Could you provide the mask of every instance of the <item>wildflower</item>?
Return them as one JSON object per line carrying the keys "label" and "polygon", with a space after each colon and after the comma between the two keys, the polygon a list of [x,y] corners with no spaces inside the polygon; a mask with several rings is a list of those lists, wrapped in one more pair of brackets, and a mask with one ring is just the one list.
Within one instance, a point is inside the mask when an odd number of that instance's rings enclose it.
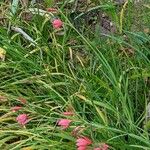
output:
{"label": "wildflower", "polygon": [[53,28],[58,29],[62,27],[63,23],[60,19],[54,19],[52,22]]}
{"label": "wildflower", "polygon": [[70,124],[72,121],[68,119],[61,119],[58,121],[58,125],[62,127],[64,129],[68,128]]}
{"label": "wildflower", "polygon": [[86,150],[87,146],[91,144],[92,144],[92,142],[89,138],[85,137],[80,137],[82,138],[78,138],[77,141],[76,146],[77,144],[78,150]]}
{"label": "wildflower", "polygon": [[101,149],[102,150],[108,150],[109,146],[110,145],[108,145],[104,143],[103,142]]}
{"label": "wildflower", "polygon": [[19,106],[14,106],[16,107],[12,107],[11,110],[13,112],[15,112],[21,109],[23,107]]}
{"label": "wildflower", "polygon": [[75,113],[71,112],[67,111],[69,112],[63,112],[63,115],[68,116],[73,116],[74,114]]}
{"label": "wildflower", "polygon": [[21,114],[16,118],[17,122],[21,125],[24,125],[29,122],[27,114]]}
{"label": "wildflower", "polygon": [[86,150],[88,148],[85,146],[81,146],[76,149],[78,150]]}
{"label": "wildflower", "polygon": [[103,150],[100,148],[94,148],[94,150]]}

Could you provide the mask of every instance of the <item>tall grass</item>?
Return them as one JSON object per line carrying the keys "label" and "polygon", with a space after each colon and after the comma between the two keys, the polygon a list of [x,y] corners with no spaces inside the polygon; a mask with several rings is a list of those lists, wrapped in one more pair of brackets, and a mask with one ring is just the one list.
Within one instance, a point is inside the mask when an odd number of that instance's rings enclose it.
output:
{"label": "tall grass", "polygon": [[[50,21],[45,21],[44,17],[35,15],[31,22],[26,22],[20,19],[16,15],[7,20],[12,26],[19,26],[35,40],[37,45],[33,45],[19,34],[11,31],[5,26],[1,26],[0,31],[0,46],[6,50],[6,60],[0,62],[0,108],[1,112],[0,123],[0,147],[7,150],[28,149],[72,150],[76,149],[75,143],[77,139],[70,134],[76,126],[82,126],[83,129],[80,134],[90,137],[95,145],[102,143],[107,143],[111,149],[122,150],[142,149],[146,150],[150,149],[149,134],[149,122],[145,122],[147,115],[146,111],[149,100],[149,81],[150,73],[149,68],[150,64],[149,57],[149,35],[141,30],[137,32],[131,28],[126,28],[126,24],[133,22],[134,17],[129,19],[126,14],[124,17],[125,24],[122,24],[122,34],[102,36],[86,36],[87,34],[81,34],[79,30],[75,28],[73,24],[69,21],[69,17],[64,12],[64,8],[62,7],[62,12],[60,17],[65,21],[64,36],[57,35],[51,26]],[[69,109],[74,111],[75,115],[67,118],[73,120],[71,127],[66,130],[62,130],[57,125],[58,119],[66,117],[61,113]],[[21,127],[16,121],[16,117],[21,113],[27,113],[31,119],[25,127]],[[149,21],[148,8],[144,8],[143,11],[144,16],[140,13],[139,17],[144,17],[145,22],[143,23],[145,28],[149,28],[148,19]],[[14,113],[9,109],[20,104],[23,108],[19,111]],[[27,103],[23,105],[20,101],[20,97],[26,99]],[[113,16],[120,17],[115,10]],[[134,12],[129,11],[131,16],[135,16]],[[128,39],[123,38],[124,33]],[[75,44],[69,44],[75,40]],[[1,3],[2,8],[5,4]]]}

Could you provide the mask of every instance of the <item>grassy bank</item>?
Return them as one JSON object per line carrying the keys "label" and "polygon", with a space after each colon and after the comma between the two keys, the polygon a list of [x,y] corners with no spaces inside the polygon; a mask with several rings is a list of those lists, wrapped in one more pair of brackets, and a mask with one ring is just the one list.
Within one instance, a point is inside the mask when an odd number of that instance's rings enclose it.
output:
{"label": "grassy bank", "polygon": [[[52,24],[52,20],[53,15],[50,14],[50,18],[37,13],[32,15],[32,19],[28,20],[21,15],[26,9],[38,7],[29,3],[27,8],[18,3],[13,6],[10,2],[2,1],[0,5],[2,11],[3,17],[0,28],[0,45],[1,49],[0,54],[4,59],[0,61],[0,145],[1,149],[10,150],[47,150],[76,150],[76,140],[80,137],[84,136],[89,138],[93,142],[86,148],[92,150],[97,147],[100,147],[103,142],[109,145],[109,149],[116,150],[150,150],[149,132],[150,126],[148,111],[150,80],[149,82],[150,72],[150,44],[149,27],[150,17],[149,11],[150,9],[149,4],[146,2],[139,5],[129,2],[125,5],[118,6],[113,3],[102,1],[91,6],[92,12],[100,10],[109,16],[115,25],[116,33],[103,33],[97,21],[94,30],[90,28],[88,24],[84,23],[85,19],[78,14],[74,13],[78,16],[77,23],[72,18],[71,11],[68,3],[61,2],[57,4],[59,13],[54,16],[58,16],[63,22],[63,28],[59,30],[53,28]],[[27,114],[29,121],[23,126],[16,121],[16,117],[21,114]],[[64,130],[58,124],[59,119],[66,119],[71,120],[69,127]],[[11,27],[18,27],[31,37],[33,41],[16,31]],[[45,8],[39,8],[46,11],[46,7],[51,7],[54,5],[46,4]],[[16,106],[22,107],[17,111],[11,111]],[[72,112],[74,115],[66,115],[62,112]],[[77,126],[79,128],[74,130]]]}

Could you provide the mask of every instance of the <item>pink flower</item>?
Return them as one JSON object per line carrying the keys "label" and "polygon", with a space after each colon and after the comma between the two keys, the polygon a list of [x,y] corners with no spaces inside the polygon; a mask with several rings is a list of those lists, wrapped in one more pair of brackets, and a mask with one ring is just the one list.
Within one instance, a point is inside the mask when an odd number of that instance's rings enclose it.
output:
{"label": "pink flower", "polygon": [[103,145],[102,143],[102,147],[101,150],[108,150],[109,146],[110,145],[108,145],[104,143]]}
{"label": "pink flower", "polygon": [[72,112],[63,112],[63,115],[68,116],[73,116],[75,114]]}
{"label": "pink flower", "polygon": [[103,150],[100,148],[94,148],[94,150]]}
{"label": "pink flower", "polygon": [[92,144],[92,142],[89,138],[85,137],[82,137],[77,139],[77,143],[76,144],[78,148],[76,149],[81,150],[86,150],[86,149],[88,145]]}
{"label": "pink flower", "polygon": [[87,146],[81,146],[76,149],[78,150],[86,150],[87,148]]}
{"label": "pink flower", "polygon": [[24,125],[29,122],[27,114],[22,114],[18,115],[18,117],[16,119],[16,120],[20,125]]}
{"label": "pink flower", "polygon": [[62,27],[63,23],[60,19],[54,19],[52,22],[53,28],[58,29]]}
{"label": "pink flower", "polygon": [[68,119],[61,119],[58,121],[58,125],[62,127],[64,129],[68,128],[70,124],[72,121]]}
{"label": "pink flower", "polygon": [[91,144],[92,144],[92,142],[89,138],[85,137],[82,137],[77,139],[77,144],[75,144],[79,147],[82,146],[80,147],[84,146],[87,146]]}
{"label": "pink flower", "polygon": [[11,111],[15,112],[21,109],[23,107],[19,106],[14,106],[16,107],[12,107],[11,110]]}

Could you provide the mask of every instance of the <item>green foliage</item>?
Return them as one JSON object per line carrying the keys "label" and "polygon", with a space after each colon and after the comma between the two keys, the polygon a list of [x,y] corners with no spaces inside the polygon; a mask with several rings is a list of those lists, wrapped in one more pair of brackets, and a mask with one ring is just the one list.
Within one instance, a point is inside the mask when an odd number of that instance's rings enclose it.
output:
{"label": "green foliage", "polygon": [[[6,56],[5,61],[0,61],[0,149],[12,149],[16,150],[25,148],[45,150],[45,149],[54,150],[76,150],[76,138],[72,134],[73,129],[77,126],[83,127],[79,134],[90,137],[93,142],[91,149],[102,143],[107,143],[112,150],[150,150],[149,134],[150,122],[146,122],[147,114],[146,109],[149,101],[150,71],[150,61],[149,42],[150,36],[140,28],[135,31],[132,27],[132,23],[128,21],[134,16],[133,11],[129,10],[129,19],[125,14],[123,28],[123,33],[109,34],[105,37],[100,35],[98,30],[92,34],[88,34],[95,31],[88,31],[81,33],[73,24],[62,6],[60,16],[64,23],[63,35],[53,29],[50,21],[36,14],[30,22],[25,21],[16,16],[16,20],[6,20],[13,26],[19,26],[38,43],[34,45],[20,34],[10,30],[5,26],[1,25],[0,32],[0,45],[6,52]],[[115,10],[115,6],[110,5],[103,2],[100,6],[92,7],[91,11],[107,6],[106,12],[117,22],[119,15]],[[25,127],[20,126],[16,121],[16,117],[21,113],[25,113],[29,115],[30,120]],[[57,126],[57,121],[62,118],[67,118],[72,120],[70,127],[64,130]],[[22,105],[22,109],[16,112],[12,112],[10,107]],[[74,111],[74,116],[66,116],[61,113],[70,110]],[[47,6],[51,7],[54,1],[46,0],[45,2]],[[20,97],[27,100],[26,104],[20,103]],[[150,28],[149,23],[145,21],[144,26]],[[147,13],[144,8],[143,14]],[[144,15],[145,20],[148,16]],[[141,13],[139,16],[143,17]]]}
{"label": "green foliage", "polygon": [[54,0],[44,0],[45,3],[47,7],[50,7],[54,5]]}

